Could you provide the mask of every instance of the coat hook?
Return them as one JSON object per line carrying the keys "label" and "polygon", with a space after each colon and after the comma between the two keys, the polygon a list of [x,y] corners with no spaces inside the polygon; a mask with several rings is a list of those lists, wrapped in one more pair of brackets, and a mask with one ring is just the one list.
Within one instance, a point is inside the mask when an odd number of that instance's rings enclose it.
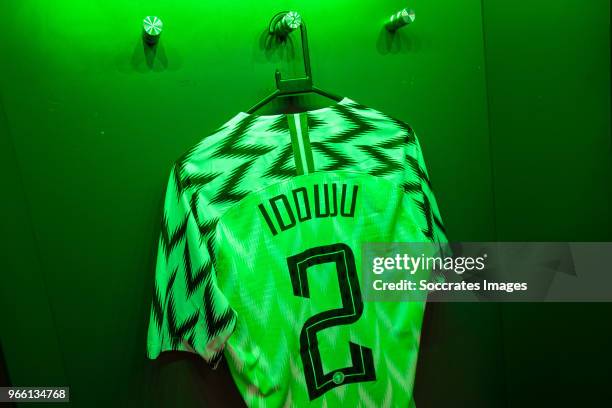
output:
{"label": "coat hook", "polygon": [[296,29],[300,28],[302,21],[300,14],[294,11],[290,11],[288,12],[282,12],[275,15],[272,19],[269,26],[269,32],[274,35],[283,38]]}
{"label": "coat hook", "polygon": [[415,12],[411,9],[405,8],[390,16],[384,27],[390,32],[394,32],[400,28],[407,25],[412,23],[415,19]]}
{"label": "coat hook", "polygon": [[159,40],[161,33],[163,29],[163,23],[161,19],[156,16],[147,16],[143,21],[143,35],[144,39],[147,44],[152,45],[156,44]]}

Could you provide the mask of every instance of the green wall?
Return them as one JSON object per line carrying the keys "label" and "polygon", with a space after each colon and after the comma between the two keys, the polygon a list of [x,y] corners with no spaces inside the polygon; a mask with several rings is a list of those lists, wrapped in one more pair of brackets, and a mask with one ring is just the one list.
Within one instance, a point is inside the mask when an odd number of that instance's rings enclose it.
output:
{"label": "green wall", "polygon": [[[612,153],[610,125],[610,2],[606,0],[539,0],[521,6],[502,0],[483,0],[483,16],[486,50],[487,88],[494,184],[496,236],[501,241],[612,241]],[[500,316],[503,333],[503,349],[508,406],[516,407],[533,406],[535,401],[546,401],[546,406],[595,406],[611,400],[612,329],[608,322],[612,313],[612,304],[504,304]]]}
{"label": "green wall", "polygon": [[[398,1],[266,1],[252,2],[192,1],[13,0],[0,3],[0,14],[6,17],[0,49],[0,154],[3,178],[2,277],[0,291],[2,344],[12,382],[17,385],[70,384],[74,406],[149,405],[182,398],[181,405],[212,403],[216,395],[233,396],[222,385],[226,377],[203,368],[200,362],[173,355],[154,365],[144,359],[144,346],[163,189],[173,160],[240,110],[245,110],[273,89],[273,70],[280,66],[286,75],[300,74],[299,46],[266,47],[265,29],[272,15],[287,8],[300,11],[308,25],[314,78],[319,86],[408,121],[420,137],[451,240],[610,240],[609,4],[605,1],[535,1],[517,11],[505,2],[496,0],[436,1],[414,0],[409,4],[417,11],[417,22],[391,37],[382,29],[381,20],[406,4]],[[554,306],[460,305],[429,305],[415,393],[421,406],[522,404],[520,389],[533,384],[518,372],[534,365],[571,370],[581,347],[571,354],[559,339],[566,316],[575,317],[570,324],[591,334],[603,315],[599,307]],[[160,15],[166,29],[155,52],[142,46],[139,21],[147,14]],[[539,345],[516,334],[535,331],[550,348],[536,361]],[[580,333],[569,333],[571,341],[580,343]],[[552,323],[542,328],[535,315]]]}

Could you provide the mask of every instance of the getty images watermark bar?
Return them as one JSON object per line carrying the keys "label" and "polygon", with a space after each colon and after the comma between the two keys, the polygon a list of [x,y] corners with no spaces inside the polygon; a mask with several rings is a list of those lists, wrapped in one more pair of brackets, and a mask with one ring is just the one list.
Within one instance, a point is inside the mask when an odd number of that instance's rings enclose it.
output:
{"label": "getty images watermark bar", "polygon": [[366,301],[392,301],[471,302],[488,301],[503,302],[612,302],[612,243],[504,242],[470,242],[447,244],[419,243],[367,243],[362,246],[361,267],[361,280],[363,296]]}

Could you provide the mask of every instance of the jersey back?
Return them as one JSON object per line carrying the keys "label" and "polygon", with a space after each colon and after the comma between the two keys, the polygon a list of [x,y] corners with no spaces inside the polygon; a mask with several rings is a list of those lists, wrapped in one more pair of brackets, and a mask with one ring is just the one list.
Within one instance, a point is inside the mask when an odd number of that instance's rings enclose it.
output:
{"label": "jersey back", "polygon": [[253,407],[312,406],[338,406],[373,407],[414,405],[412,394],[424,302],[365,302],[363,296],[361,259],[362,245],[372,242],[442,242],[446,239],[417,138],[410,127],[377,111],[345,99],[334,106],[298,114],[259,116],[241,113],[185,154],[173,167],[167,190],[156,274],[156,289],[149,328],[148,354],[151,359],[168,349],[195,352],[214,364],[223,354],[246,404]]}

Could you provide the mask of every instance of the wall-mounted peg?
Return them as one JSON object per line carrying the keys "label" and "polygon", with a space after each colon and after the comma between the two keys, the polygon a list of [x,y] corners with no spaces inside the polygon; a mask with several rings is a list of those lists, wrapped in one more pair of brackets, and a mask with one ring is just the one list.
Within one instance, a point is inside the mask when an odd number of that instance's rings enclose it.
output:
{"label": "wall-mounted peg", "polygon": [[385,23],[385,27],[388,31],[393,32],[402,27],[412,23],[415,19],[415,13],[412,9],[404,8],[398,12],[391,15],[387,22]]}
{"label": "wall-mounted peg", "polygon": [[143,21],[143,35],[144,39],[148,44],[152,45],[158,42],[163,29],[163,21],[156,16],[147,16]]}
{"label": "wall-mounted peg", "polygon": [[280,13],[273,18],[270,24],[269,29],[270,33],[276,35],[280,37],[285,37],[291,32],[299,28],[302,23],[302,19],[299,13],[294,11],[290,11],[285,13]]}

